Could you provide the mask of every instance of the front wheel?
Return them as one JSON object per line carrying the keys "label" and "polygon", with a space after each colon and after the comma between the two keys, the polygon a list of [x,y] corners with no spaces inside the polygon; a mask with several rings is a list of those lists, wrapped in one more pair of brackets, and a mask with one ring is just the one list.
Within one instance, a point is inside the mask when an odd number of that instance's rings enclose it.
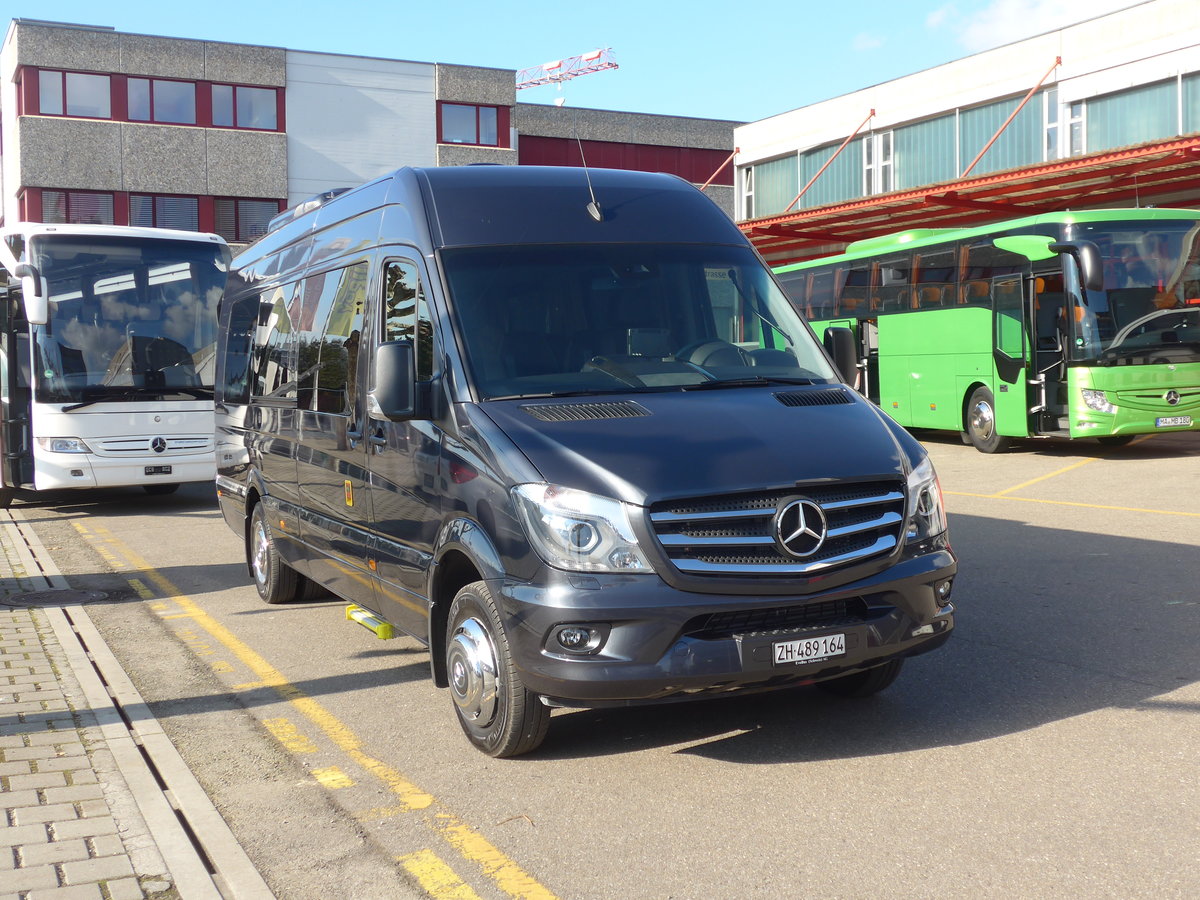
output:
{"label": "front wheel", "polygon": [[968,405],[966,417],[966,433],[969,440],[981,453],[995,453],[1007,449],[1011,442],[1009,438],[1003,437],[997,433],[994,394],[986,387],[979,387],[972,394]]}
{"label": "front wheel", "polygon": [[255,505],[251,516],[250,535],[247,550],[250,566],[260,598],[269,604],[287,603],[299,599],[302,589],[300,574],[290,567],[280,556],[274,543],[264,505],[260,502]]}
{"label": "front wheel", "polygon": [[873,695],[885,689],[895,681],[903,666],[904,659],[894,659],[876,667],[820,682],[816,686],[826,692],[837,696],[851,698],[861,698]]}
{"label": "front wheel", "polygon": [[497,758],[512,757],[532,751],[541,744],[548,730],[550,713],[535,694],[526,689],[514,665],[499,611],[486,583],[481,581],[467,585],[458,592],[450,608],[445,652],[450,691],[459,723],[470,742],[487,755]]}

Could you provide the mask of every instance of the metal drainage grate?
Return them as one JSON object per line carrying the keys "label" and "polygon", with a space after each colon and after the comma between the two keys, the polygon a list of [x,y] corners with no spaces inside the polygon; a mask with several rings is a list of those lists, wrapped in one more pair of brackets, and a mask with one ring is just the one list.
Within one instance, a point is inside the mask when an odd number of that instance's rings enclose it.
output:
{"label": "metal drainage grate", "polygon": [[52,589],[19,594],[0,596],[0,605],[12,607],[28,608],[59,607],[76,606],[101,601],[108,597],[107,593],[100,591],[65,589]]}

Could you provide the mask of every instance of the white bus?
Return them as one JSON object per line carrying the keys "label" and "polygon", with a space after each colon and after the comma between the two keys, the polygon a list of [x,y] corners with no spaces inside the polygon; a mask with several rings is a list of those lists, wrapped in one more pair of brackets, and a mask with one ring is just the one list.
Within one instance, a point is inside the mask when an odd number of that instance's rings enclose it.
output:
{"label": "white bus", "polygon": [[4,279],[0,294],[0,507],[8,507],[16,491],[141,486],[150,494],[167,494],[183,483],[214,479],[213,382],[217,307],[225,285],[230,256],[226,243],[214,234],[114,226],[21,223],[3,230],[0,251]]}

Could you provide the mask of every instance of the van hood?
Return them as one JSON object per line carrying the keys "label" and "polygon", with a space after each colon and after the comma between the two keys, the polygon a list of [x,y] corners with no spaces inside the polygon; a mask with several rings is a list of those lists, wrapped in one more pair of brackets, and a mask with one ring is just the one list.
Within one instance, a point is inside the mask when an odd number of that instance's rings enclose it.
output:
{"label": "van hood", "polygon": [[801,387],[765,386],[615,395],[565,399],[487,401],[477,406],[513,441],[547,482],[575,488],[645,506],[663,499],[784,487],[810,481],[904,477],[921,453],[919,445],[858,394],[840,385]]}

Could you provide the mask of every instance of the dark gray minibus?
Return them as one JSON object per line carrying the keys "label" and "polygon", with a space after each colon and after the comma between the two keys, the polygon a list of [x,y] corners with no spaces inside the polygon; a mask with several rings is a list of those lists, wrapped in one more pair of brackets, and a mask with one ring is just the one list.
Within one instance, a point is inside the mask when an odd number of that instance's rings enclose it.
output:
{"label": "dark gray minibus", "polygon": [[740,231],[704,194],[671,175],[573,168],[472,166],[398,171],[357,188],[301,205],[237,258],[221,308],[217,385],[217,488],[224,519],[244,539],[248,566],[262,599],[273,604],[329,591],[363,611],[378,634],[392,626],[429,646],[433,682],[448,689],[462,729],[477,748],[497,758],[525,753],[542,743],[553,707],[627,706],[815,683],[837,695],[866,696],[889,686],[906,658],[941,646],[953,629],[952,581],[957,569],[935,471],[919,443],[849,387]]}

